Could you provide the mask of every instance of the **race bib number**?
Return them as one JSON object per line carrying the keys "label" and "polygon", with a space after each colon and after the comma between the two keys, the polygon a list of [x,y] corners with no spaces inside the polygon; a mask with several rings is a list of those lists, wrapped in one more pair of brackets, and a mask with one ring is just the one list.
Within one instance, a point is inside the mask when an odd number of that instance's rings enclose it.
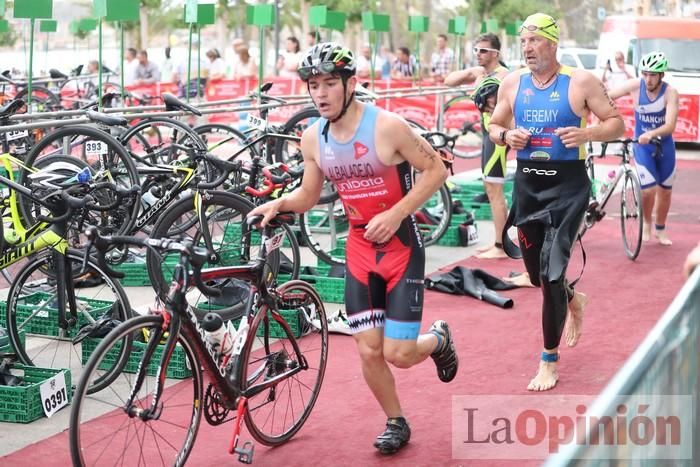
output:
{"label": "race bib number", "polygon": [[5,133],[7,142],[29,136],[28,135],[28,130],[12,130],[14,131],[9,131]]}
{"label": "race bib number", "polygon": [[265,245],[267,250],[268,254],[273,251],[277,249],[282,245],[284,237],[284,231],[282,231],[267,240]]}
{"label": "race bib number", "polygon": [[40,396],[44,412],[49,418],[56,412],[68,404],[68,393],[66,388],[65,373],[66,372],[62,371],[61,372],[49,379],[40,386]]}
{"label": "race bib number", "polygon": [[249,113],[247,116],[247,124],[251,127],[255,128],[259,130],[264,131],[267,129],[267,121]]}
{"label": "race bib number", "polygon": [[86,155],[91,156],[97,156],[109,153],[108,152],[107,144],[101,141],[87,141],[85,144],[85,149]]}

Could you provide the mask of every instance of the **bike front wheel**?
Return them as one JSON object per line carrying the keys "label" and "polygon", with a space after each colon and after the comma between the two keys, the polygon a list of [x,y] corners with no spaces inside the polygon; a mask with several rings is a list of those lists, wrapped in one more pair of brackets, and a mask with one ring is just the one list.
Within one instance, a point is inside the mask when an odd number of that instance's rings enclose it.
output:
{"label": "bike front wheel", "polygon": [[[248,430],[258,442],[270,446],[282,444],[296,434],[308,418],[318,397],[325,373],[328,351],[328,331],[325,310],[319,294],[305,281],[290,281],[279,287],[277,304],[281,315],[269,311],[250,327],[247,342],[241,352],[237,378],[244,393],[248,390],[255,395],[249,397],[245,420]],[[290,333],[283,328],[282,321],[289,325]]]}
{"label": "bike front wheel", "polygon": [[[146,421],[133,413],[151,408],[154,389],[160,384],[156,376],[162,350],[157,349],[149,361],[142,361],[149,336],[162,336],[163,317],[155,315],[135,317],[124,323],[103,339],[99,340],[74,394],[70,416],[69,441],[73,465],[90,466],[99,466],[107,463],[119,465],[150,465],[151,461],[159,465],[184,466],[192,448],[201,422],[202,378],[191,344],[181,337],[178,341],[168,367],[161,369],[169,376],[182,377],[182,372],[189,371],[192,375],[181,381],[167,378],[160,399],[159,416]],[[134,341],[127,366],[109,386],[91,394],[88,388],[88,381],[99,378],[116,354],[121,351],[120,343],[128,337],[133,337]],[[126,406],[132,391],[136,391],[132,399],[131,410]],[[139,375],[139,364],[146,369],[143,375]],[[144,377],[137,389],[137,378]]]}
{"label": "bike front wheel", "polygon": [[639,180],[635,172],[631,169],[627,169],[624,174],[621,195],[621,206],[620,210],[621,218],[621,226],[624,249],[629,259],[634,260],[638,257],[641,249],[643,229],[642,195]]}

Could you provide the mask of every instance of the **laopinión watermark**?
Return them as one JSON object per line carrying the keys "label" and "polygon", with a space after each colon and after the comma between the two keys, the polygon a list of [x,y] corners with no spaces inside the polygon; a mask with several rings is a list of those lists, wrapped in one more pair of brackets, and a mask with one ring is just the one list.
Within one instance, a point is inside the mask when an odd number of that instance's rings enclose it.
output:
{"label": "laopini\u00f3n watermark", "polygon": [[522,396],[504,395],[452,396],[452,456],[456,459],[544,459],[576,444],[578,458],[599,459],[690,459],[692,455],[692,435],[693,401],[690,395],[621,396],[612,402],[610,413],[594,414],[590,412],[596,396],[578,395],[564,395],[553,393]]}

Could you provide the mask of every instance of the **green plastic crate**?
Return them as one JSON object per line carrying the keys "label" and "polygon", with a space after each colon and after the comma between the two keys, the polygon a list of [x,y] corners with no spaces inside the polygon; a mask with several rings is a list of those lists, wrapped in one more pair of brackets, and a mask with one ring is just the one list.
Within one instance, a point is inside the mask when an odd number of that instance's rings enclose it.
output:
{"label": "green plastic crate", "polygon": [[114,270],[125,274],[125,277],[118,279],[123,286],[150,286],[151,282],[148,274],[146,262],[138,260],[134,262],[125,262],[113,267]]}
{"label": "green plastic crate", "polygon": [[[445,233],[440,238],[436,244],[440,246],[459,246],[459,224],[454,225],[450,225]],[[426,225],[422,224],[419,226],[421,229],[426,228],[424,229],[434,230],[436,227],[432,225]]]}
{"label": "green plastic crate", "polygon": [[310,283],[317,291],[324,302],[331,303],[344,303],[345,291],[345,278],[334,278],[321,276],[301,275],[300,278]]}
{"label": "green plastic crate", "polygon": [[[0,355],[7,354],[13,354],[15,353],[15,349],[13,348],[11,340],[9,335],[8,333],[7,340],[7,344],[3,346],[0,347]],[[19,335],[20,333],[20,341],[24,347],[26,340],[25,330],[24,332],[24,330],[20,330]]]}
{"label": "green plastic crate", "polygon": [[[176,379],[182,379],[190,377],[192,373],[189,367],[184,349],[177,343],[168,366],[166,377]],[[123,371],[127,373],[136,373],[147,344],[142,342],[133,341],[132,344],[132,349],[128,360]],[[101,339],[97,338],[87,338],[82,341],[81,350],[82,363],[86,364],[96,347],[100,343]],[[107,356],[103,358],[103,364],[100,365],[100,369],[107,370],[117,360],[121,346],[120,341],[108,352]],[[159,345],[154,354],[150,362],[146,373],[151,376],[155,376],[162,353],[163,346]]]}
{"label": "green plastic crate", "polygon": [[[58,336],[59,329],[58,324],[58,309],[50,306],[40,311],[41,315],[38,314],[34,316],[23,326],[23,330],[29,334],[49,336]],[[29,318],[38,308],[42,306],[52,295],[42,292],[36,292],[23,297],[18,300],[17,315],[17,322],[23,322]],[[86,305],[88,313],[93,319],[98,319],[113,306],[114,302],[101,300],[91,299],[78,296],[77,301]],[[73,337],[82,326],[88,324],[88,320],[83,313],[78,312],[78,325],[68,330],[68,336]],[[3,308],[6,308],[6,303],[3,302]]]}
{"label": "green plastic crate", "polygon": [[72,400],[72,390],[71,375],[69,370],[43,368],[13,364],[12,369],[18,371],[24,381],[20,386],[0,386],[0,421],[16,423],[29,423],[45,416],[40,395],[40,385],[61,371],[65,372],[66,385],[68,400]]}

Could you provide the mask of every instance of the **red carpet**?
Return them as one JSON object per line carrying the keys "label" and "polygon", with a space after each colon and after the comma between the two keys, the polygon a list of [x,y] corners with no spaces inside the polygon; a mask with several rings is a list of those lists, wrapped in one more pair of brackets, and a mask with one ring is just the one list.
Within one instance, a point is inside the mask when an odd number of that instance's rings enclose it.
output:
{"label": "red carpet", "polygon": [[[473,299],[428,292],[426,296],[424,323],[426,327],[435,319],[444,318],[451,324],[460,357],[460,372],[453,383],[443,384],[437,379],[434,366],[431,360],[411,369],[394,371],[405,414],[412,425],[413,436],[408,447],[395,457],[385,458],[375,453],[372,442],[383,427],[385,419],[362,379],[353,339],[343,336],[332,336],[328,368],[321,396],[310,418],[299,434],[285,446],[275,449],[256,446],[255,464],[266,466],[301,466],[321,462],[325,465],[490,465],[540,465],[540,461],[453,460],[451,448],[451,397],[457,395],[529,395],[526,385],[535,372],[541,347],[540,292],[536,289],[519,289],[503,293],[516,301],[514,309],[504,310]],[[682,285],[681,266],[687,254],[700,238],[699,210],[697,192],[693,184],[700,174],[699,163],[679,171],[678,191],[672,207],[675,214],[669,220],[669,233],[675,244],[671,247],[662,247],[654,242],[645,244],[636,262],[629,261],[623,252],[618,219],[604,220],[587,233],[583,243],[589,258],[578,289],[590,295],[582,339],[575,349],[562,348],[559,385],[547,394],[598,394],[656,322]],[[5,457],[2,464],[17,466],[64,466],[70,463],[65,432]],[[220,465],[236,461],[225,453],[231,428],[228,424],[215,429],[203,422],[189,463],[195,466]],[[522,263],[510,260],[493,261],[470,259],[460,264],[486,269],[496,275],[506,275],[510,270],[522,271]],[[578,247],[568,275],[573,278],[580,269],[580,251]]]}

